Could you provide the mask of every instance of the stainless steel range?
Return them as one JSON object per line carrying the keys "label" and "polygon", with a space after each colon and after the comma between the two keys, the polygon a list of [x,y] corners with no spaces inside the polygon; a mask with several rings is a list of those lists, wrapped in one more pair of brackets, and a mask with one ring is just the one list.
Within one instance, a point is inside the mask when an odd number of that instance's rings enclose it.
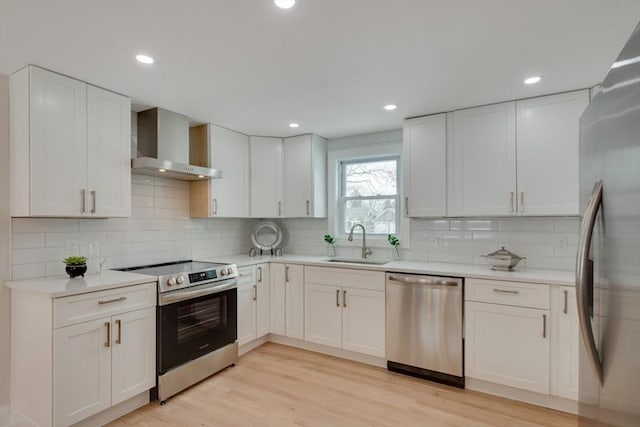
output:
{"label": "stainless steel range", "polygon": [[121,269],[123,271],[132,271],[157,277],[158,285],[157,330],[157,397],[161,404],[165,404],[166,399],[217,372],[235,363],[238,357],[237,332],[237,283],[238,271],[235,264],[222,264],[188,261],[178,261],[169,263]]}

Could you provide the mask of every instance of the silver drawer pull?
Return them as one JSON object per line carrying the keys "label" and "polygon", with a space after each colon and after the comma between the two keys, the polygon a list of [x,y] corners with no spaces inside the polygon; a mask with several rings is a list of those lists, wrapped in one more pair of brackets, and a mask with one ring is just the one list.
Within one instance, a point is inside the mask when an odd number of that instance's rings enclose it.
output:
{"label": "silver drawer pull", "polygon": [[100,305],[108,304],[118,302],[128,300],[126,299],[128,298],[123,296],[112,300],[100,301],[97,303]]}
{"label": "silver drawer pull", "polygon": [[519,291],[511,290],[507,290],[495,288],[494,287],[493,292],[499,293],[512,294],[516,295],[520,293]]}

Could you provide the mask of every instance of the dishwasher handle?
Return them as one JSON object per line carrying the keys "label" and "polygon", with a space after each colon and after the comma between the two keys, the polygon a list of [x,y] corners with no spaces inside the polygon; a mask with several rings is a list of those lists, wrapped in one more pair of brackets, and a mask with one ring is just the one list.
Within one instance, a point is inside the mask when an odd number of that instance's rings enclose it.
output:
{"label": "dishwasher handle", "polygon": [[438,286],[457,287],[460,283],[460,281],[456,280],[434,277],[417,277],[413,276],[397,275],[390,274],[386,277],[388,281],[403,283],[408,284],[412,284],[434,286]]}

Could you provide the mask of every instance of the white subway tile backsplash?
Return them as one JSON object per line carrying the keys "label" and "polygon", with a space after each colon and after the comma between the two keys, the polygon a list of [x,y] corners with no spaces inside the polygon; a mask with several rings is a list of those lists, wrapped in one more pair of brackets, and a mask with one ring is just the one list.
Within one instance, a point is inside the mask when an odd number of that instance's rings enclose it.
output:
{"label": "white subway tile backsplash", "polygon": [[580,223],[580,219],[576,217],[574,218],[558,218],[554,220],[554,232],[558,232],[579,233]]}
{"label": "white subway tile backsplash", "polygon": [[45,233],[14,233],[12,237],[12,248],[41,248],[45,246]]}
{"label": "white subway tile backsplash", "polygon": [[16,265],[15,263],[12,267],[12,279],[17,280],[28,279],[42,277],[46,275],[46,267],[45,263],[31,263],[27,264],[22,264]]}
{"label": "white subway tile backsplash", "polygon": [[530,231],[539,232],[553,232],[554,222],[545,219],[523,218],[514,218],[512,219],[502,219],[498,221],[498,227],[500,232],[526,232]]}
{"label": "white subway tile backsplash", "polygon": [[46,232],[71,232],[78,231],[78,220],[74,219],[40,218],[14,218],[12,221],[12,233]]}

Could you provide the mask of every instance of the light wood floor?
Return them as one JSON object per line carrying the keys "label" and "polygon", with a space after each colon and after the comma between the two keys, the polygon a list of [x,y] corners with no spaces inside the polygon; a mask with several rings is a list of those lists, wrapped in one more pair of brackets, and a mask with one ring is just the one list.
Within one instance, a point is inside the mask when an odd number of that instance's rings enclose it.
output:
{"label": "light wood floor", "polygon": [[390,372],[383,369],[277,344],[268,343],[240,358],[236,367],[229,368],[170,399],[164,407],[154,402],[114,422],[110,426],[352,426],[557,426],[577,426],[577,416],[467,390],[461,390]]}

